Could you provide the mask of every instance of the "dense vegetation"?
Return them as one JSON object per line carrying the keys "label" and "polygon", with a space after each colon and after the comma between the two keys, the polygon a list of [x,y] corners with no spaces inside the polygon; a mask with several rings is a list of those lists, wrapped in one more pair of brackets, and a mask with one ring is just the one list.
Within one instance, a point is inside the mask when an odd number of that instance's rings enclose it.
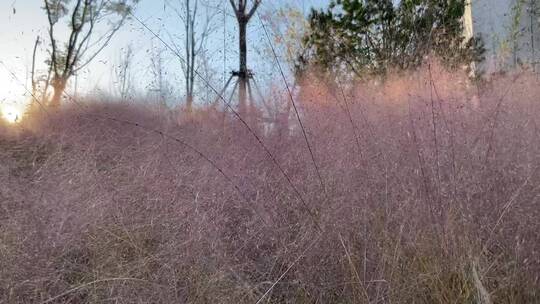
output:
{"label": "dense vegetation", "polygon": [[278,121],[256,128],[253,116],[250,125],[276,161],[270,157],[253,135],[235,118],[215,109],[198,109],[179,121],[169,112],[139,105],[104,103],[67,106],[59,110],[35,113],[16,126],[0,128],[0,303],[540,303],[540,212],[540,106],[536,97],[540,94],[533,78],[523,74],[495,79],[481,88],[470,88],[465,77],[440,72],[433,67],[401,78],[389,77],[385,83],[361,82],[342,90],[325,87],[318,78],[306,80],[298,101],[313,154],[311,159],[298,123]]}
{"label": "dense vegetation", "polygon": [[463,32],[463,19],[466,1],[462,0],[441,1],[437,0],[405,0],[396,5],[390,0],[375,1],[371,0],[340,0],[332,2],[329,8],[324,10],[313,10],[309,18],[309,30],[304,38],[306,49],[300,56],[298,66],[301,72],[306,66],[313,65],[332,72],[351,72],[360,77],[384,73],[389,70],[406,70],[416,68],[425,62],[425,56],[433,54],[447,66],[452,68],[466,66],[481,61],[484,51],[483,44],[479,38],[465,39]]}

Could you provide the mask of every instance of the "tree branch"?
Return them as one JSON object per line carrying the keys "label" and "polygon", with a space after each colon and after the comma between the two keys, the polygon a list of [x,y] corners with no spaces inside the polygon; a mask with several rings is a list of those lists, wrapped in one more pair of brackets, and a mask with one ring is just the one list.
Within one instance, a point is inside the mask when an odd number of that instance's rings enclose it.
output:
{"label": "tree branch", "polygon": [[255,0],[254,3],[254,4],[250,11],[247,15],[246,17],[248,20],[253,16],[257,9],[260,4],[261,4],[262,0]]}
{"label": "tree branch", "polygon": [[240,18],[240,7],[236,7],[236,6],[233,0],[229,0],[231,5],[232,6],[234,11],[237,18]]}

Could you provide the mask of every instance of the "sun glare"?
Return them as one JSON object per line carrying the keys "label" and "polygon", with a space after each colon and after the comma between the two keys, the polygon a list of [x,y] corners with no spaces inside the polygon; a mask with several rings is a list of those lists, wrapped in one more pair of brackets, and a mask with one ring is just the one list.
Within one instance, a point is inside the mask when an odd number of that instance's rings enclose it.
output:
{"label": "sun glare", "polygon": [[22,117],[22,111],[19,109],[13,106],[9,106],[3,105],[4,106],[0,106],[0,111],[2,118],[3,119],[9,123],[16,123],[20,121]]}

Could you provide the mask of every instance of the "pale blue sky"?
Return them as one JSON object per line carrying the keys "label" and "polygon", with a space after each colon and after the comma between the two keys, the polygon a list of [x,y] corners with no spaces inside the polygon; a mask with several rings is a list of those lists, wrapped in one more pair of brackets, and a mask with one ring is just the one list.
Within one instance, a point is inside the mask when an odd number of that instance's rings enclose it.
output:
{"label": "pale blue sky", "polygon": [[[33,44],[37,35],[46,38],[46,18],[42,8],[42,0],[0,0],[0,59],[28,89]],[[135,21],[131,21],[120,31],[109,46],[78,76],[77,85],[79,92],[106,92],[111,90],[112,65],[116,64],[123,49],[130,43],[136,51],[134,76],[140,94],[145,94],[150,81],[148,55],[152,47],[161,46],[156,40]],[[232,13],[228,0],[216,0],[216,4],[226,8],[226,33],[223,32],[223,14],[216,15],[216,36],[209,40],[209,47],[212,51],[212,65],[220,75],[214,75],[220,82],[224,72],[237,68],[237,51],[236,22]],[[164,38],[168,39],[165,30],[178,34],[182,34],[181,26],[169,8],[164,10],[164,0],[141,0],[135,14],[155,31],[163,33]],[[261,58],[262,51],[267,45],[259,20],[254,18],[248,30],[250,50],[249,59],[251,68],[263,79],[271,79],[276,76],[275,66],[269,58]],[[14,80],[8,71],[0,63],[0,104],[19,102],[27,97],[23,85]],[[261,14],[271,14],[281,7],[290,6],[305,10],[306,14],[312,6],[321,7],[328,4],[328,0],[269,0],[263,2],[260,10]],[[181,74],[177,59],[168,52],[164,52],[169,81],[176,90],[178,95],[182,94]],[[38,70],[45,70],[46,45],[42,45],[38,53]],[[225,59],[223,54],[224,42],[227,46]],[[69,90],[73,91],[74,80]]]}

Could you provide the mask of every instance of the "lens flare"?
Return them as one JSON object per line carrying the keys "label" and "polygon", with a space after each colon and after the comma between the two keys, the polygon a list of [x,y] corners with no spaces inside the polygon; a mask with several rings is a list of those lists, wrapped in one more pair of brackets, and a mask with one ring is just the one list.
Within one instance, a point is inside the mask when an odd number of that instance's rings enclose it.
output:
{"label": "lens flare", "polygon": [[19,109],[13,106],[6,105],[2,105],[1,107],[0,105],[0,111],[2,119],[3,119],[9,123],[16,123],[20,121],[22,117],[22,111]]}

